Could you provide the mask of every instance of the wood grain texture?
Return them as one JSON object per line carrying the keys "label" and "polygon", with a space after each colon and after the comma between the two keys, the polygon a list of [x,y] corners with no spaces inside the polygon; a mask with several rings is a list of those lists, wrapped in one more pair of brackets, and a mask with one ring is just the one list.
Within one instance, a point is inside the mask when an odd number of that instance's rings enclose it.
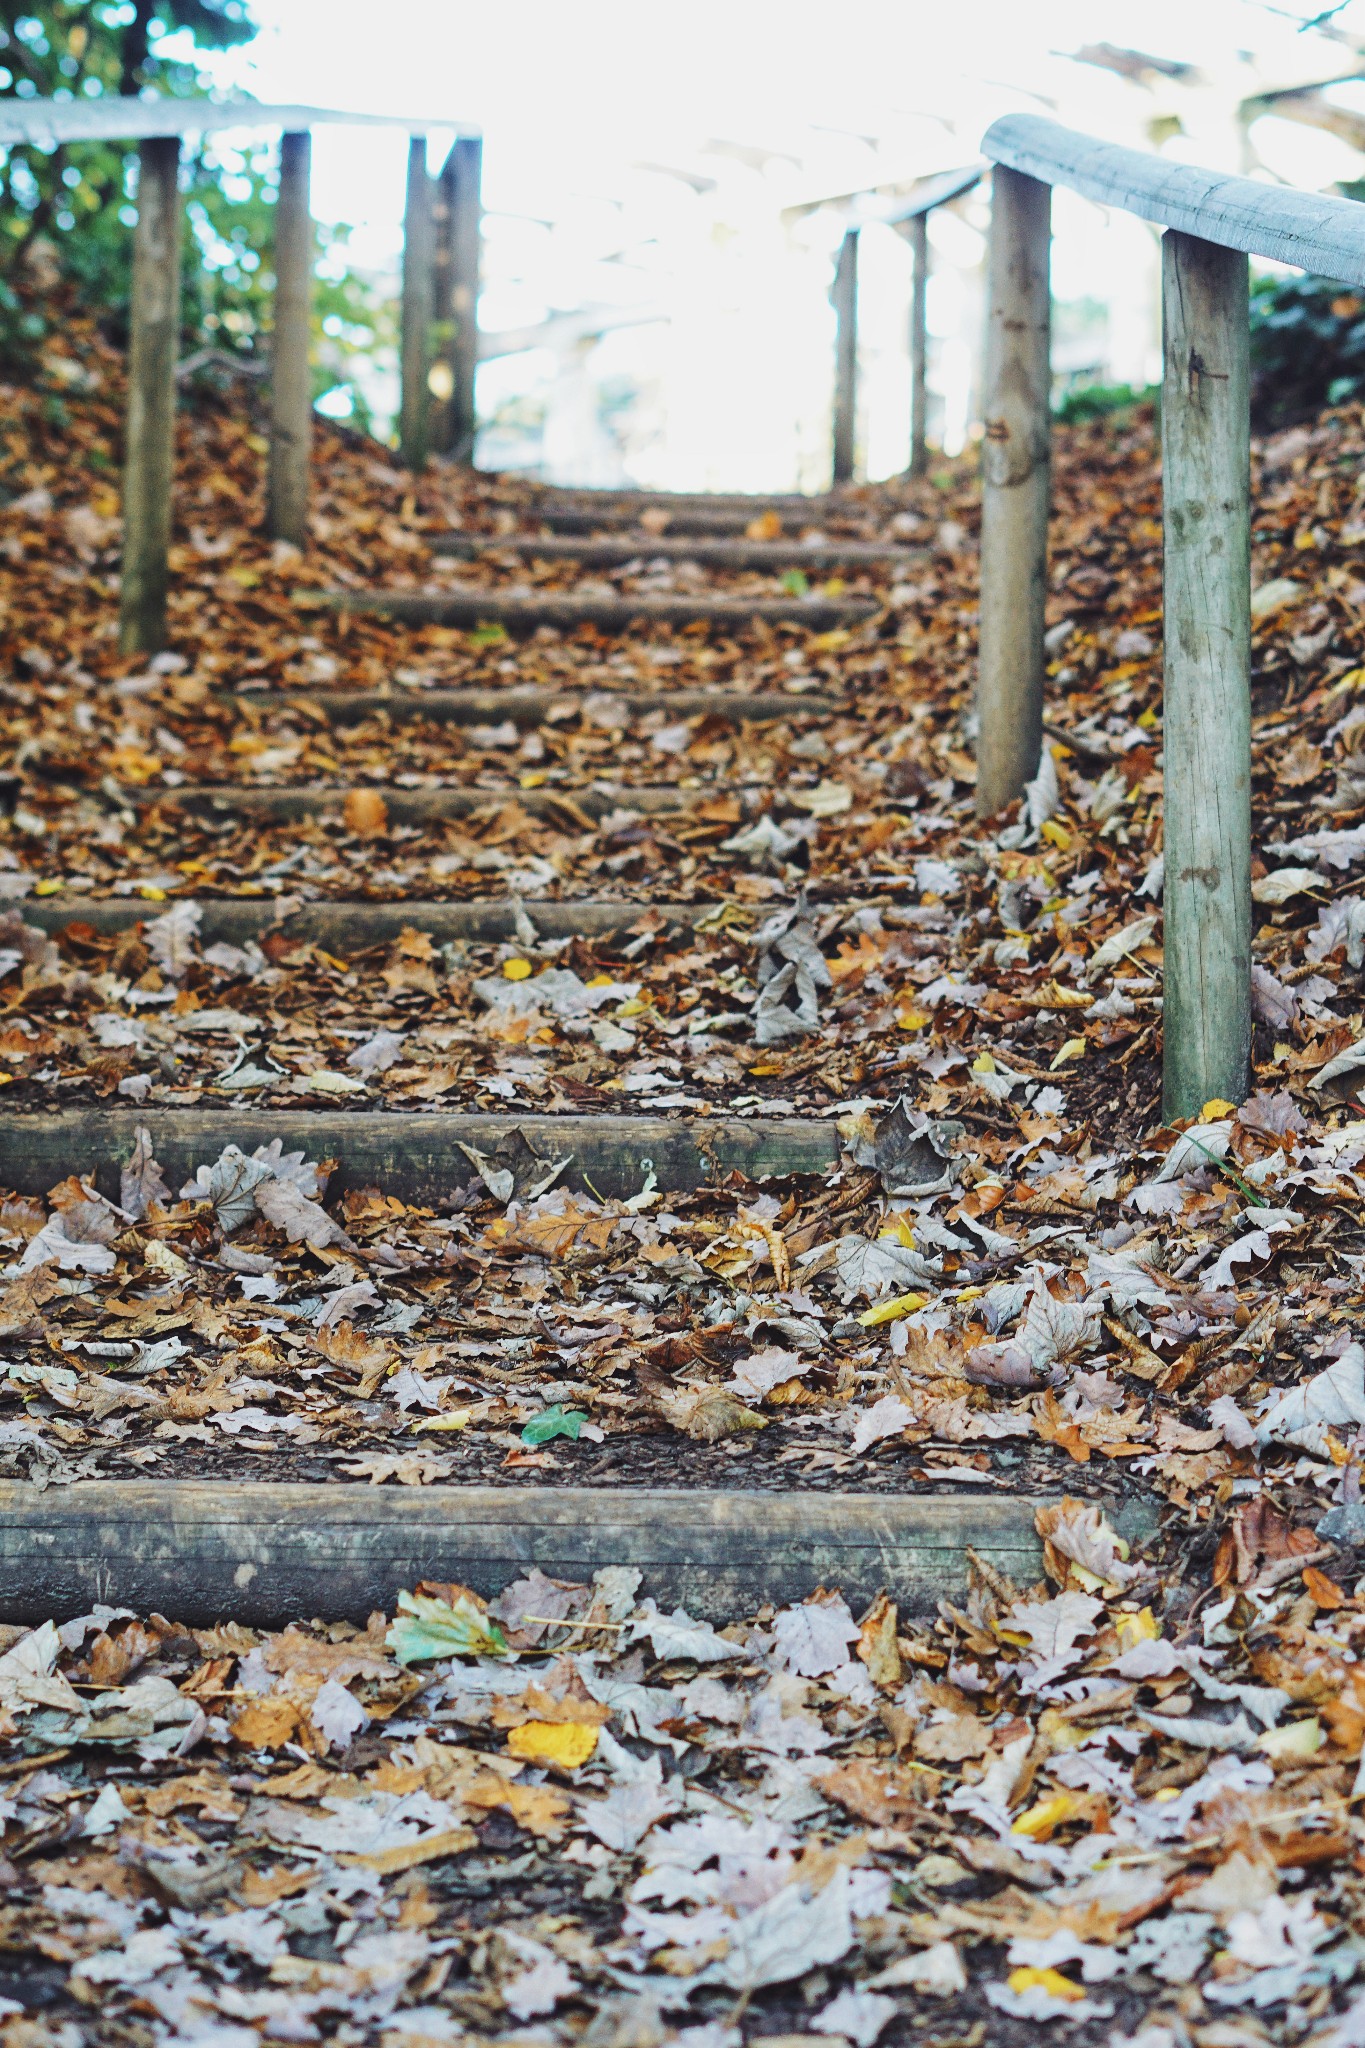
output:
{"label": "wood grain texture", "polygon": [[180,312],[180,255],[179,140],[174,137],[145,140],[141,147],[133,267],[123,494],[123,545],[120,602],[120,648],[125,653],[156,651],[164,645],[173,475],[176,389],[175,378]]}
{"label": "wood grain texture", "polygon": [[1050,192],[1047,186],[1007,168],[994,173],[988,269],[988,313],[985,371],[985,431],[982,447],[983,476],[976,811],[989,818],[1019,795],[1038,769],[1042,733],[1047,536],[1050,481]]}
{"label": "wood grain texture", "polygon": [[1244,254],[1171,230],[1163,239],[1164,384],[1163,403],[1165,893],[1164,898],[1164,1108],[1167,1118],[1195,1115],[1208,1099],[1244,1100],[1250,1075],[1250,498],[1248,264]]}
{"label": "wood grain texture", "polygon": [[307,131],[286,133],[281,139],[280,176],[275,215],[275,285],[271,347],[271,417],[267,491],[267,529],[271,536],[301,547],[306,543],[312,432],[312,398],[310,364],[313,240],[310,200],[311,138]]}
{"label": "wood grain texture", "polygon": [[522,534],[498,536],[451,533],[432,540],[433,555],[463,559],[513,554],[533,560],[566,561],[585,568],[620,567],[637,560],[689,561],[701,567],[777,573],[793,567],[816,573],[863,567],[907,570],[926,563],[929,551],[875,542],[827,540],[813,545],[796,537],[769,541],[688,539],[639,530],[616,537]]}
{"label": "wood grain texture", "polygon": [[641,1190],[651,1169],[664,1192],[694,1191],[735,1170],[751,1179],[831,1172],[839,1160],[840,1142],[833,1122],[813,1119],[578,1115],[245,1108],[161,1109],[151,1106],[138,1110],[104,1108],[32,1113],[0,1112],[0,1183],[21,1193],[42,1194],[71,1172],[91,1175],[102,1191],[117,1196],[119,1168],[132,1156],[137,1128],[146,1127],[169,1185],[176,1191],[232,1142],[248,1153],[276,1138],[316,1160],[335,1158],[339,1163],[328,1192],[373,1185],[412,1204],[438,1205],[472,1180],[475,1168],[460,1149],[461,1141],[485,1153],[517,1131],[546,1160],[569,1159],[559,1184],[593,1190],[605,1198],[628,1198]]}
{"label": "wood grain texture", "polygon": [[[1012,1495],[790,1493],[528,1486],[397,1489],[341,1484],[215,1483],[135,1480],[39,1489],[20,1482],[0,1482],[0,1563],[7,1620],[35,1622],[87,1613],[97,1601],[161,1613],[188,1625],[210,1624],[228,1612],[245,1625],[273,1628],[300,1617],[362,1621],[375,1607],[393,1613],[397,1592],[425,1579],[462,1582],[488,1598],[535,1565],[550,1577],[583,1583],[604,1566],[634,1566],[644,1574],[640,1594],[718,1622],[750,1614],[762,1603],[802,1599],[821,1585],[841,1588],[856,1611],[883,1587],[909,1612],[923,1613],[966,1588],[968,1544],[1022,1586],[1040,1577],[1041,1549],[1033,1527],[1038,1500]],[[1114,1518],[1130,1541],[1152,1534],[1157,1519],[1152,1506],[1133,1501]]]}
{"label": "wood grain texture", "polygon": [[431,403],[432,448],[460,462],[472,462],[476,427],[475,384],[479,355],[477,316],[481,262],[481,195],[482,143],[479,137],[464,137],[456,141],[436,182],[437,217],[433,256],[437,360],[445,366],[450,394]]}
{"label": "wood grain texture", "polygon": [[1114,206],[1229,249],[1271,258],[1323,276],[1365,285],[1365,214],[1357,202],[1216,172],[1111,144],[1035,115],[1014,113],[995,122],[984,137],[983,152],[995,162],[1050,184],[1061,184],[1100,204]]}
{"label": "wood grain texture", "polygon": [[[528,686],[499,689],[396,689],[380,691],[318,687],[242,691],[217,699],[235,708],[287,715],[295,705],[312,706],[337,725],[355,724],[377,714],[401,722],[426,721],[466,725],[511,723],[524,728],[540,726],[553,711],[559,720],[578,711],[584,702],[582,695],[552,687]],[[822,693],[744,692],[740,690],[692,689],[672,691],[597,692],[592,696],[594,722],[602,726],[609,705],[617,705],[622,729],[635,718],[662,711],[678,721],[705,716],[733,724],[762,723],[833,714],[847,708],[845,699]]]}
{"label": "wood grain texture", "polygon": [[872,598],[825,599],[816,596],[748,599],[705,595],[651,595],[598,598],[556,593],[513,595],[495,589],[462,591],[329,591],[299,594],[299,606],[386,618],[407,623],[468,627],[498,623],[512,630],[529,631],[543,625],[571,631],[585,625],[620,633],[637,624],[677,626],[704,622],[729,631],[744,631],[751,623],[794,624],[814,632],[855,625],[875,615],[881,606]]}

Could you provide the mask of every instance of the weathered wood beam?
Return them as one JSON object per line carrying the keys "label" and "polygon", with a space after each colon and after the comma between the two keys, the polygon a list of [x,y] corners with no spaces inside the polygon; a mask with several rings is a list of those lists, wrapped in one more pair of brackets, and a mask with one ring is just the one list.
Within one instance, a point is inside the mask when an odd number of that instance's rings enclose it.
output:
{"label": "weathered wood beam", "polygon": [[420,471],[427,461],[430,395],[428,383],[432,313],[431,236],[431,185],[426,166],[426,136],[414,135],[409,138],[404,226],[400,348],[400,399],[399,444],[403,462],[411,470]]}
{"label": "weathered wood beam", "polygon": [[[757,808],[769,791],[764,787],[649,785],[596,785],[562,789],[504,784],[494,787],[448,785],[413,789],[388,785],[364,785],[384,799],[390,825],[426,825],[442,819],[463,818],[499,805],[515,803],[530,815],[569,827],[597,822],[618,811],[657,816],[683,815],[703,805],[737,795],[746,811]],[[232,784],[188,785],[122,791],[124,802],[133,809],[155,808],[239,814],[277,823],[342,816],[347,797],[359,786],[257,786]]]}
{"label": "weathered wood beam", "polygon": [[569,487],[543,486],[532,501],[539,506],[586,509],[606,507],[628,508],[638,513],[647,510],[696,510],[744,512],[750,519],[773,509],[785,515],[809,512],[814,518],[844,502],[833,493],[776,492],[772,493],[718,492],[655,490],[639,487]]}
{"label": "weathered wood beam", "polygon": [[310,197],[311,135],[306,132],[285,133],[281,139],[280,177],[275,216],[275,271],[274,322],[271,349],[271,420],[267,499],[267,529],[271,537],[302,547],[306,543],[312,432],[312,397],[310,360],[313,236]]}
{"label": "weathered wood beam", "polygon": [[[530,686],[501,689],[392,689],[379,691],[318,686],[234,693],[219,699],[242,711],[259,709],[270,714],[286,714],[297,705],[315,708],[336,725],[356,724],[379,713],[402,722],[426,721],[467,725],[509,721],[522,728],[536,728],[553,713],[559,721],[582,710],[583,696],[551,687]],[[663,711],[678,721],[707,715],[737,725],[832,715],[849,707],[845,699],[828,694],[696,689],[692,690],[603,693],[594,696],[594,719],[601,724],[608,700],[617,707],[622,728],[636,718]]]}
{"label": "weathered wood beam", "polygon": [[460,462],[473,462],[477,426],[476,383],[479,355],[478,306],[480,282],[482,141],[477,137],[462,137],[454,144],[449,161],[451,273],[448,304],[440,308],[439,318],[451,324],[447,360],[451,376],[448,427],[442,451]]}
{"label": "weathered wood beam", "polygon": [[[636,529],[641,510],[631,506],[560,505],[552,502],[529,507],[528,516],[555,531],[573,534],[592,534],[624,528]],[[667,521],[668,534],[740,538],[767,507],[759,506],[752,511],[722,508],[710,509],[661,506],[656,509]],[[846,521],[861,517],[862,509],[851,499],[847,506],[816,513],[778,511],[785,525],[797,533],[817,525],[822,531],[832,516]]]}
{"label": "weathered wood beam", "polygon": [[[464,1583],[487,1599],[535,1566],[552,1578],[582,1584],[605,1565],[638,1568],[642,1595],[718,1623],[807,1597],[818,1585],[840,1588],[856,1612],[886,1588],[905,1612],[930,1613],[944,1596],[960,1597],[969,1576],[968,1546],[1019,1585],[1038,1579],[1043,1563],[1034,1518],[1042,1500],[1018,1495],[735,1491],[528,1484],[387,1489],[345,1482],[314,1484],[137,1479],[39,1489],[25,1482],[0,1481],[0,1565],[7,1618],[28,1623],[75,1618],[102,1601],[163,1614],[187,1626],[210,1625],[229,1613],[244,1625],[273,1629],[304,1616],[359,1622],[376,1609],[392,1614],[398,1594],[423,1580]],[[1116,1508],[1112,1520],[1130,1542],[1154,1535],[1158,1519],[1151,1503],[1136,1499]]]}
{"label": "weathered wood beam", "polygon": [[689,561],[705,568],[779,573],[792,567],[816,574],[850,568],[906,568],[927,560],[927,550],[889,544],[835,540],[812,545],[795,538],[770,541],[690,539],[653,535],[644,530],[618,537],[573,537],[525,534],[494,536],[453,533],[433,539],[432,554],[466,560],[511,553],[537,560],[572,562],[580,567],[602,568],[622,566],[636,560]]}
{"label": "weathered wood beam", "polygon": [[568,632],[585,625],[620,633],[638,624],[685,625],[704,622],[727,631],[742,631],[755,622],[799,625],[816,632],[859,623],[879,611],[879,602],[871,598],[826,599],[813,596],[751,599],[699,596],[625,596],[607,599],[560,593],[514,595],[493,589],[445,592],[348,590],[298,594],[300,605],[358,616],[381,617],[404,623],[472,627],[487,623],[529,631],[543,625]]}
{"label": "weathered wood beam", "polygon": [[836,318],[832,473],[835,486],[851,482],[854,473],[856,428],[858,232],[853,229],[843,234],[831,296]]}
{"label": "weathered wood beam", "polygon": [[[504,943],[520,937],[520,918],[527,918],[540,938],[606,938],[629,933],[642,919],[656,913],[673,930],[693,927],[727,906],[713,902],[499,899],[444,903],[418,899],[373,902],[320,899],[298,907],[296,899],[199,897],[194,898],[201,915],[199,942],[243,945],[276,930],[299,942],[311,941],[344,958],[390,941],[406,928],[421,930],[438,942]],[[149,922],[170,906],[140,900],[52,897],[22,904],[24,923],[55,935],[74,925],[102,935],[118,934]],[[745,906],[754,924],[762,921],[767,905]]]}
{"label": "weathered wood beam", "polygon": [[1051,188],[1018,172],[999,167],[994,172],[990,243],[981,544],[976,812],[986,819],[1019,795],[1038,769],[1042,736],[1047,531],[1050,471],[1049,258]]}
{"label": "weathered wood beam", "polygon": [[1242,1102],[1250,1081],[1251,848],[1250,843],[1250,512],[1248,263],[1245,255],[1171,229],[1163,239],[1164,384],[1163,403],[1165,893],[1164,1110],[1168,1118],[1195,1116],[1211,1097]]}
{"label": "weathered wood beam", "polygon": [[840,1144],[834,1123],[807,1118],[757,1118],[573,1115],[498,1113],[235,1109],[165,1109],[149,1108],[0,1113],[0,1184],[38,1196],[72,1171],[90,1175],[103,1191],[117,1193],[119,1168],[131,1157],[138,1127],[146,1127],[169,1184],[178,1189],[231,1141],[248,1153],[275,1138],[315,1159],[338,1159],[332,1192],[375,1184],[410,1204],[438,1204],[469,1183],[475,1170],[459,1147],[462,1141],[485,1154],[518,1131],[546,1160],[569,1159],[561,1185],[592,1188],[605,1199],[638,1194],[651,1169],[665,1192],[693,1191],[734,1170],[751,1179],[829,1173],[838,1163]]}
{"label": "weathered wood beam", "polygon": [[120,602],[120,646],[124,653],[154,652],[164,646],[173,478],[176,388],[175,371],[180,325],[181,212],[178,185],[180,144],[178,136],[148,138],[140,147],[137,221],[134,245],[123,499],[123,545]]}

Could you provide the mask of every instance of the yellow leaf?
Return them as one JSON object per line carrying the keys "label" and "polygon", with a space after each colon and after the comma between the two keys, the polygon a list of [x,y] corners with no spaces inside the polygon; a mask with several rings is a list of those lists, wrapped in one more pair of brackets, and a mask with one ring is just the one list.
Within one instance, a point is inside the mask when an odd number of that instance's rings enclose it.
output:
{"label": "yellow leaf", "polygon": [[246,437],[247,446],[251,451],[260,455],[268,454],[270,444],[266,437],[258,433],[249,433]]}
{"label": "yellow leaf", "polygon": [[1015,1820],[1011,1831],[1033,1839],[1047,1839],[1055,1829],[1079,1810],[1080,1802],[1073,1793],[1063,1792],[1051,1796],[1036,1803]]}
{"label": "yellow leaf", "polygon": [[808,643],[810,651],[818,653],[831,653],[839,651],[848,643],[850,636],[846,629],[836,629],[813,637]]}
{"label": "yellow leaf", "polygon": [[614,1013],[617,1018],[630,1018],[644,1013],[648,1007],[646,1003],[637,998],[631,998],[619,1005]]}
{"label": "yellow leaf", "polygon": [[930,1021],[927,1014],[911,1008],[897,1012],[896,1020],[899,1028],[906,1031],[921,1030]]}
{"label": "yellow leaf", "polygon": [[13,1074],[6,1071],[0,1070],[0,1086],[7,1085],[12,1082],[15,1078]]}
{"label": "yellow leaf", "polygon": [[972,1064],[971,1072],[981,1074],[991,1074],[998,1071],[996,1063],[991,1053],[983,1050]]}
{"label": "yellow leaf", "polygon": [[865,1328],[877,1327],[905,1316],[925,1306],[928,1298],[920,1293],[911,1292],[893,1298],[870,1309],[859,1316],[858,1321]]}
{"label": "yellow leaf", "polygon": [[517,957],[504,961],[502,968],[503,977],[511,981],[520,981],[530,977],[532,971],[530,963],[525,959]]}
{"label": "yellow leaf", "polygon": [[558,1766],[562,1768],[578,1768],[591,1757],[597,1745],[597,1728],[583,1724],[530,1721],[509,1731],[507,1741],[509,1753],[523,1761]]}
{"label": "yellow leaf", "polygon": [[1021,1993],[1032,1988],[1040,1988],[1052,1996],[1073,2002],[1083,2000],[1086,1995],[1084,1989],[1052,1967],[1042,1968],[1030,1966],[1021,1966],[1012,1971],[1007,1979],[1008,1987],[1013,1991]]}
{"label": "yellow leaf", "polygon": [[65,885],[62,879],[45,879],[38,882],[35,889],[35,894],[40,897],[47,896],[60,892]]}
{"label": "yellow leaf", "polygon": [[1066,851],[1072,843],[1072,835],[1063,827],[1050,818],[1044,821],[1040,829],[1043,837],[1060,850]]}
{"label": "yellow leaf", "polygon": [[471,1406],[441,1414],[427,1417],[417,1424],[417,1432],[436,1431],[440,1432],[463,1431],[468,1425],[474,1412]]}
{"label": "yellow leaf", "polygon": [[912,1228],[907,1218],[902,1214],[895,1214],[887,1217],[878,1234],[879,1240],[893,1240],[908,1249],[913,1249],[915,1240]]}
{"label": "yellow leaf", "polygon": [[1205,1102],[1199,1114],[1199,1122],[1206,1123],[1230,1116],[1235,1112],[1236,1105],[1226,1099],[1214,1097]]}
{"label": "yellow leaf", "polygon": [[519,776],[519,784],[521,788],[529,790],[541,787],[547,782],[548,777],[545,771],[530,770],[522,772]]}
{"label": "yellow leaf", "polygon": [[1086,1052],[1086,1040],[1082,1037],[1068,1039],[1050,1064],[1049,1071],[1056,1071],[1066,1063],[1080,1059]]}
{"label": "yellow leaf", "polygon": [[1144,1607],[1139,1613],[1120,1613],[1114,1617],[1121,1648],[1125,1652],[1144,1641],[1159,1639],[1160,1626],[1149,1607]]}
{"label": "yellow leaf", "polygon": [[145,900],[157,902],[166,900],[167,894],[165,890],[150,884],[144,883],[139,886],[139,895]]}
{"label": "yellow leaf", "polygon": [[610,987],[613,982],[613,976],[602,972],[588,980],[585,985],[588,988]]}
{"label": "yellow leaf", "polygon": [[1136,722],[1141,729],[1149,731],[1154,730],[1158,721],[1155,711],[1149,708],[1139,716]]}
{"label": "yellow leaf", "polygon": [[1273,1762],[1298,1762],[1313,1757],[1321,1748],[1325,1740],[1323,1729],[1316,1716],[1266,1731],[1260,1736],[1258,1745]]}

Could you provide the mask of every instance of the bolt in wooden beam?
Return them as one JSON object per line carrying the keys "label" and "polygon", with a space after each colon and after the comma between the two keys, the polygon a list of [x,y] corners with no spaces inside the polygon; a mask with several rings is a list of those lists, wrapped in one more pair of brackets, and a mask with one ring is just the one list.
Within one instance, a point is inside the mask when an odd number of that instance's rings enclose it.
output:
{"label": "bolt in wooden beam", "polygon": [[426,136],[417,135],[410,137],[407,172],[402,283],[400,359],[401,392],[400,413],[400,447],[403,463],[418,472],[425,466],[428,451],[429,377],[429,348],[432,313],[432,184],[426,169]]}
{"label": "bolt in wooden beam", "polygon": [[1165,890],[1164,1109],[1168,1118],[1193,1116],[1212,1097],[1243,1101],[1250,1081],[1250,531],[1248,262],[1246,255],[1172,229],[1163,238],[1164,381],[1163,385]]}
{"label": "bolt in wooden beam", "polygon": [[999,166],[994,173],[990,239],[982,509],[976,814],[989,817],[1018,796],[1037,771],[1042,739],[1045,599],[1050,452],[1049,270],[1050,186]]}
{"label": "bolt in wooden beam", "polygon": [[120,607],[120,646],[125,653],[154,652],[164,644],[174,451],[175,371],[179,335],[181,218],[178,185],[180,138],[160,137],[142,141],[134,249],[123,502],[124,531]]}
{"label": "bolt in wooden beam", "polygon": [[303,546],[306,542],[312,426],[310,346],[313,237],[310,204],[311,135],[305,131],[285,133],[281,140],[280,178],[275,217],[275,286],[271,368],[271,425],[268,478],[267,528],[271,537]]}
{"label": "bolt in wooden beam", "polygon": [[909,473],[916,478],[924,475],[927,467],[927,308],[928,254],[927,215],[920,214],[910,222],[910,240],[914,264],[910,316],[911,433]]}
{"label": "bolt in wooden beam", "polygon": [[840,249],[831,296],[836,316],[836,368],[833,425],[833,480],[836,485],[850,481],[854,474],[856,409],[858,231],[845,232]]}

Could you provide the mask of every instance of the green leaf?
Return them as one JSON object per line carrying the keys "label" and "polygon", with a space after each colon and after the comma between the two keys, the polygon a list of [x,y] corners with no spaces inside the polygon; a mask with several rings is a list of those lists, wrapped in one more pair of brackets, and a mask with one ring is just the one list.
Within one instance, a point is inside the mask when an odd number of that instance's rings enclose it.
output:
{"label": "green leaf", "polygon": [[781,579],[781,588],[785,594],[796,597],[807,595],[809,588],[808,578],[800,568],[791,568],[784,573]]}
{"label": "green leaf", "polygon": [[474,647],[485,647],[503,644],[509,637],[505,629],[500,623],[484,621],[478,624],[468,633],[467,638],[470,645]]}
{"label": "green leaf", "polygon": [[529,1446],[536,1446],[561,1436],[577,1441],[583,1424],[587,1418],[584,1412],[555,1403],[527,1423],[521,1432],[521,1442]]}
{"label": "green leaf", "polygon": [[398,1596],[398,1615],[388,1632],[385,1642],[402,1665],[454,1656],[506,1656],[508,1647],[503,1632],[467,1594],[461,1594],[453,1605],[437,1598],[402,1592]]}

